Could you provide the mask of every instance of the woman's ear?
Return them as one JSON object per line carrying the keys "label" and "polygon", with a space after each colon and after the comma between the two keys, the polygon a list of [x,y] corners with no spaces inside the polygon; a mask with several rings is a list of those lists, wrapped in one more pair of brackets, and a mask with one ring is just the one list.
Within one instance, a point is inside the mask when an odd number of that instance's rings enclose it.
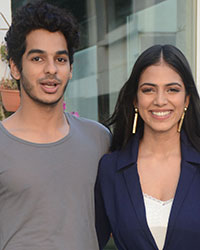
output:
{"label": "woman's ear", "polygon": [[20,80],[21,76],[21,75],[16,65],[12,59],[9,60],[9,61],[11,76],[16,80]]}
{"label": "woman's ear", "polygon": [[187,95],[185,99],[185,106],[188,107],[189,105],[190,99],[190,95]]}
{"label": "woman's ear", "polygon": [[137,99],[136,97],[133,101],[134,108],[138,107],[137,106]]}

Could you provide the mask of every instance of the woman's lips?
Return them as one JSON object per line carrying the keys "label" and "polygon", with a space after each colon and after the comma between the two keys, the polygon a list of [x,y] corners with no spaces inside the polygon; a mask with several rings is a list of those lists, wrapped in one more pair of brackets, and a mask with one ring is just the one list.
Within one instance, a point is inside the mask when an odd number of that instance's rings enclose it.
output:
{"label": "woman's lips", "polygon": [[154,118],[161,119],[166,119],[167,118],[171,115],[172,111],[168,110],[169,111],[151,111],[152,114]]}
{"label": "woman's lips", "polygon": [[152,111],[152,115],[153,114],[157,116],[165,116],[169,114],[170,114],[171,111],[163,111],[155,112],[157,111]]}

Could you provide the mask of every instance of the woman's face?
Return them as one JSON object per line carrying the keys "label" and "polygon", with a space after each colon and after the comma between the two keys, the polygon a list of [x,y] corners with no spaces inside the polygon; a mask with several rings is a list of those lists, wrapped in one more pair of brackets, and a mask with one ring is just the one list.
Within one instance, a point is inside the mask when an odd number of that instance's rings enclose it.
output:
{"label": "woman's face", "polygon": [[181,78],[177,72],[170,67],[165,62],[161,61],[159,64],[153,65],[146,68],[140,77],[138,88],[137,96],[137,100],[134,104],[138,109],[140,115],[144,122],[144,130],[151,130],[157,132],[164,132],[173,130],[177,131],[179,121],[183,113],[185,107],[189,106],[189,96],[186,96],[186,92],[184,84]]}

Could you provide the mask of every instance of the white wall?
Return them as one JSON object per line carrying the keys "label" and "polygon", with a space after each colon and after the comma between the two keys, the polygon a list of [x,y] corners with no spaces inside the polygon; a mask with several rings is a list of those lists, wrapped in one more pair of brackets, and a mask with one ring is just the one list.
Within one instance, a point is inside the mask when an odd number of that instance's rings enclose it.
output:
{"label": "white wall", "polygon": [[[1,0],[0,3],[0,11],[4,16],[9,24],[11,23],[11,0],[7,0],[3,1]],[[4,29],[8,29],[8,25],[7,24],[4,20],[0,14],[0,42],[1,44],[4,40],[4,36],[5,36],[7,30]],[[6,67],[5,63],[0,61],[0,79],[2,78],[6,69]]]}

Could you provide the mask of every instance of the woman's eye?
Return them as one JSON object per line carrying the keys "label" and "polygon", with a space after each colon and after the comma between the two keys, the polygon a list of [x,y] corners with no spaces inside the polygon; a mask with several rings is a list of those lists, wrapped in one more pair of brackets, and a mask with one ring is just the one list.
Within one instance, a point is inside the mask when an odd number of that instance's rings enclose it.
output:
{"label": "woman's eye", "polygon": [[145,88],[141,90],[143,91],[141,92],[146,93],[150,93],[154,91],[153,88]]}
{"label": "woman's eye", "polygon": [[168,92],[176,93],[180,92],[180,89],[176,88],[171,88],[167,90],[169,91]]}

